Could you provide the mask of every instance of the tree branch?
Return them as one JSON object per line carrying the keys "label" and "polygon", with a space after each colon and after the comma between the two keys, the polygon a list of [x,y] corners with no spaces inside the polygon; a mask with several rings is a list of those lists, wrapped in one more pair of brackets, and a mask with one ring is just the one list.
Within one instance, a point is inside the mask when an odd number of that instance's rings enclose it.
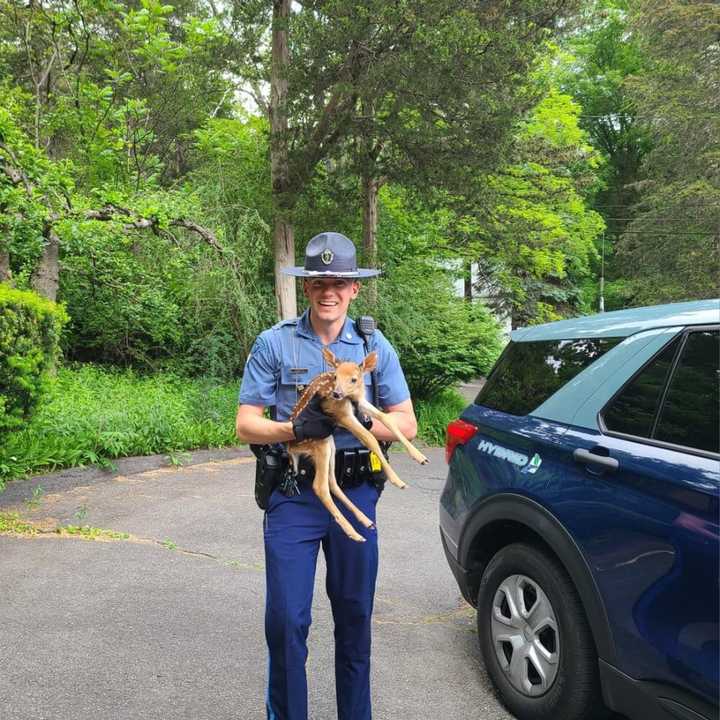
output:
{"label": "tree branch", "polygon": [[[125,219],[130,220],[123,225],[126,230],[136,230],[151,229],[155,234],[168,236],[175,240],[173,235],[161,227],[157,218],[134,217],[129,209],[110,204],[101,208],[84,211],[83,216],[85,220],[110,221]],[[169,220],[169,225],[175,227],[181,227],[200,236],[204,241],[218,252],[223,253],[224,249],[213,232],[205,227],[188,218],[175,218]]]}

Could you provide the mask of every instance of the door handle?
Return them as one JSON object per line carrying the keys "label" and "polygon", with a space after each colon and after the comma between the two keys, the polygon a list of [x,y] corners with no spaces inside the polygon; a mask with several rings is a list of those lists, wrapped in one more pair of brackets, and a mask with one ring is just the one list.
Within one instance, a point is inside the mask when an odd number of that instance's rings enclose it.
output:
{"label": "door handle", "polygon": [[619,466],[619,462],[614,458],[596,454],[588,450],[581,448],[576,448],[573,452],[573,459],[577,462],[587,465],[595,465],[604,470],[614,472],[618,470]]}

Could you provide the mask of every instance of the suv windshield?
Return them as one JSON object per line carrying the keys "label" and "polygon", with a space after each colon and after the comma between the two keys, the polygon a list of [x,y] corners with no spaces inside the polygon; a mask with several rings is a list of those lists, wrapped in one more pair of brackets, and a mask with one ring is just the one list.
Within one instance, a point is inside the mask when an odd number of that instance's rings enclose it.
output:
{"label": "suv windshield", "polygon": [[487,382],[476,398],[474,403],[515,415],[525,415],[538,407],[565,384],[625,338],[610,337],[530,342],[510,342],[500,357]]}

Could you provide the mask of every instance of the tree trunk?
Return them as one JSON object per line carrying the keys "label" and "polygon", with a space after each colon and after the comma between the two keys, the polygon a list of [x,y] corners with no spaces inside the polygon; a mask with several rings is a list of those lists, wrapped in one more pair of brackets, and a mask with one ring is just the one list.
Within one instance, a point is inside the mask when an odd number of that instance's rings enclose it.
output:
{"label": "tree trunk", "polygon": [[282,214],[276,212],[274,227],[274,251],[276,294],[279,318],[283,320],[297,317],[297,307],[294,278],[281,273],[281,268],[295,264],[294,247],[294,230],[292,224],[286,221]]}
{"label": "tree trunk", "polygon": [[[377,223],[378,219],[377,210],[377,203],[379,184],[377,180],[369,177],[363,177],[363,235],[362,256],[367,267],[373,268],[377,267]],[[373,307],[377,302],[377,281],[369,278],[367,286],[366,296],[369,304]]]}
{"label": "tree trunk", "polygon": [[0,282],[7,282],[11,280],[12,275],[10,269],[10,256],[9,251],[5,245],[1,245],[0,248]]}
{"label": "tree trunk", "polygon": [[467,302],[472,301],[473,297],[472,268],[472,261],[468,259],[465,263],[463,276],[464,286],[464,297]]}
{"label": "tree trunk", "polygon": [[271,142],[270,142],[272,190],[274,221],[275,288],[279,319],[289,319],[297,316],[297,311],[294,278],[281,274],[281,266],[295,264],[294,234],[288,211],[290,204],[287,135],[288,128],[287,109],[287,94],[288,90],[287,67],[289,61],[288,40],[288,28],[290,0],[273,0],[272,47],[272,56],[270,102]]}
{"label": "tree trunk", "polygon": [[59,283],[59,239],[52,226],[48,226],[46,232],[46,243],[37,269],[31,280],[31,286],[38,294],[52,301],[56,301]]}

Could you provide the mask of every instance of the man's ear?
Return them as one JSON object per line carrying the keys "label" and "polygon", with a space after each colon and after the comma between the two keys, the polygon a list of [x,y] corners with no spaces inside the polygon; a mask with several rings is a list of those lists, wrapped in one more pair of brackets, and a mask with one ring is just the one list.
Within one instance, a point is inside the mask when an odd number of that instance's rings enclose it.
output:
{"label": "man's ear", "polygon": [[334,368],[338,368],[337,367],[339,363],[334,354],[326,347],[322,347],[322,353],[323,357],[328,364],[329,365]]}
{"label": "man's ear", "polygon": [[361,369],[365,372],[371,372],[376,368],[377,364],[377,355],[376,351],[372,351],[366,356],[361,365]]}

